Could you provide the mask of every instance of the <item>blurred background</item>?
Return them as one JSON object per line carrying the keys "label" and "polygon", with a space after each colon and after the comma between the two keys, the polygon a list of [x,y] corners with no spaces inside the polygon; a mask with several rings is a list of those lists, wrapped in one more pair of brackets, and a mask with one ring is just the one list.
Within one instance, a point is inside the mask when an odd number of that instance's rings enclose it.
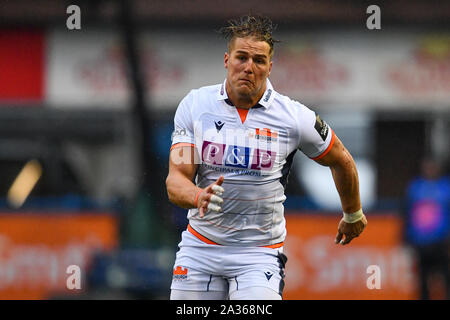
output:
{"label": "blurred background", "polygon": [[[229,0],[225,2],[207,1],[136,0],[124,1],[0,0],[0,299],[168,299],[174,259],[181,232],[187,227],[186,211],[169,204],[165,188],[174,112],[179,102],[191,89],[222,82],[226,75],[222,60],[227,44],[216,32],[227,20],[247,13],[268,15],[279,26],[273,35],[282,42],[276,45],[271,80],[276,90],[312,108],[332,127],[354,157],[358,167],[362,202],[370,224],[362,236],[345,247],[336,247],[333,242],[342,209],[329,171],[297,152],[287,188],[286,212],[288,235],[285,248],[287,256],[285,299],[449,299],[448,237],[449,233],[450,95],[450,2],[446,1],[404,0],[393,1]],[[368,30],[366,7],[375,3],[381,10],[381,30]],[[71,274],[66,272],[69,265],[79,265],[81,272],[81,289],[68,289],[66,283]],[[381,269],[381,289],[369,289],[371,264]],[[72,15],[78,11],[69,5],[78,5],[81,20]]]}

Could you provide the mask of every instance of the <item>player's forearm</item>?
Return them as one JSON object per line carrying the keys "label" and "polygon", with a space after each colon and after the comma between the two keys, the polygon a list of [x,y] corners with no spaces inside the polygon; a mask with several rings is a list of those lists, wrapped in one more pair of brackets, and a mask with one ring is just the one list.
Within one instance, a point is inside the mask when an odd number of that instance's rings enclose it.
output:
{"label": "player's forearm", "polygon": [[349,152],[345,149],[345,156],[343,161],[340,161],[330,167],[336,187],[340,197],[342,208],[345,213],[352,213],[357,211],[361,209],[361,205],[359,189],[359,181],[356,166],[352,157]]}
{"label": "player's forearm", "polygon": [[169,201],[183,208],[196,208],[195,199],[197,194],[200,189],[191,181],[182,175],[178,174],[172,174],[167,177],[166,182],[166,187],[168,195]]}

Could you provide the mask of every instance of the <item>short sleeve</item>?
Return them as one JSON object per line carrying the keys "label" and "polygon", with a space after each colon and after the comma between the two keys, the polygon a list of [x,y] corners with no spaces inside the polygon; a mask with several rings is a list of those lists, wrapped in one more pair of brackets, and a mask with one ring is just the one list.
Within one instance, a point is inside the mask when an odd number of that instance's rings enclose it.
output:
{"label": "short sleeve", "polygon": [[192,107],[194,95],[192,90],[180,103],[176,111],[174,119],[174,130],[172,134],[172,147],[177,144],[182,143],[194,144],[194,135],[192,115]]}
{"label": "short sleeve", "polygon": [[316,113],[305,106],[300,104],[299,121],[300,142],[298,148],[306,155],[314,160],[317,160],[325,156],[331,149],[335,140],[335,135],[333,131],[326,122],[322,119]]}

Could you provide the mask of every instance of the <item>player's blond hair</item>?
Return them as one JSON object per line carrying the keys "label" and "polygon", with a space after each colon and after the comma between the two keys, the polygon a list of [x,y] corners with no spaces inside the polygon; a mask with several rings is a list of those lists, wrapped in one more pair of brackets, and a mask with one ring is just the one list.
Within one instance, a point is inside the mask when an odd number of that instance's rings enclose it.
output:
{"label": "player's blond hair", "polygon": [[274,43],[279,42],[279,41],[273,38],[272,34],[276,27],[273,23],[270,18],[263,16],[258,15],[256,16],[246,15],[237,19],[233,19],[228,21],[228,26],[222,27],[219,31],[228,41],[228,50],[231,51],[231,45],[236,38],[253,37],[257,40],[264,41],[268,43],[270,48],[269,54],[272,59],[274,48]]}

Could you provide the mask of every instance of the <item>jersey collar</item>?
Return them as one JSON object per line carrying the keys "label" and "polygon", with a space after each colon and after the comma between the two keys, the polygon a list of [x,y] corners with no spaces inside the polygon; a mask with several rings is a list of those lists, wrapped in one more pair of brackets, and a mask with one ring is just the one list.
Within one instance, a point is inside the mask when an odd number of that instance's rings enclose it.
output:
{"label": "jersey collar", "polygon": [[[269,108],[273,101],[275,96],[273,87],[269,79],[266,79],[266,89],[262,97],[259,101],[253,108],[263,107],[265,108]],[[226,82],[226,78],[219,88],[219,90],[217,94],[217,99],[220,100],[224,100],[227,104],[232,105],[232,104],[228,97],[227,93],[225,89]]]}

